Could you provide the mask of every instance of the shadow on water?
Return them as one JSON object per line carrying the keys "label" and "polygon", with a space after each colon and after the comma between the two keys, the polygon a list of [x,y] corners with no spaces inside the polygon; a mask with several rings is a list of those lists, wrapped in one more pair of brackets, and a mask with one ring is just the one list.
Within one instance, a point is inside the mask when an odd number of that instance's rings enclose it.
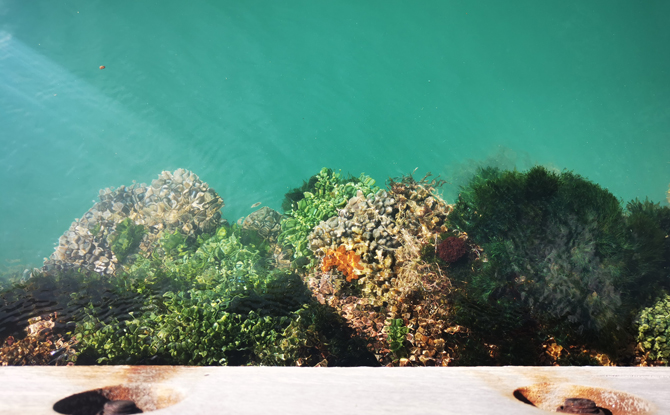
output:
{"label": "shadow on water", "polygon": [[57,275],[49,275],[41,273],[35,273],[27,279],[15,281],[0,290],[0,342],[10,336],[20,339],[26,336],[26,329],[30,323],[29,319],[52,314],[55,318],[54,332],[66,332],[72,330],[76,322],[81,320],[87,313],[96,314],[102,321],[107,322],[114,318],[124,321],[130,317],[129,313],[140,308],[146,297],[136,293],[122,291],[112,282],[96,274],[72,271]]}

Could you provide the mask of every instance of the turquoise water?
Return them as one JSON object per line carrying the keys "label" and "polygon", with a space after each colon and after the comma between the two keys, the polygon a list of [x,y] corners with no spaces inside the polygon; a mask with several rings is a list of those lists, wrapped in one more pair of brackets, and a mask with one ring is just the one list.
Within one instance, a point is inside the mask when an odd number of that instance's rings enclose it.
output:
{"label": "turquoise water", "polygon": [[279,210],[284,193],[326,166],[354,174],[367,173],[379,181],[410,172],[439,174],[454,183],[444,189],[448,201],[453,203],[458,184],[473,165],[487,160],[502,166],[524,168],[537,164],[575,171],[607,188],[624,201],[637,197],[664,202],[670,179],[670,30],[670,3],[665,1],[515,2],[478,1],[366,2],[261,1],[137,2],[11,0],[0,2],[0,224],[0,258],[3,268],[17,263],[39,265],[69,224],[91,207],[100,188],[153,180],[161,170],[192,169],[225,199],[223,216],[232,221],[251,212],[256,201]]}

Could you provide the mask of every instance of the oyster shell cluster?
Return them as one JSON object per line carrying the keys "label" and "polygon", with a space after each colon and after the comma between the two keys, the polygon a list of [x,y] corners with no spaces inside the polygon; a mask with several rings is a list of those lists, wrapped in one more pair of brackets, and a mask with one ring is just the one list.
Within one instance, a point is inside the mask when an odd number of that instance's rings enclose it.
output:
{"label": "oyster shell cluster", "polygon": [[103,274],[114,275],[119,266],[119,261],[111,250],[109,238],[114,232],[118,224],[128,218],[136,225],[143,225],[146,231],[140,243],[139,252],[150,253],[156,246],[163,233],[178,230],[188,237],[214,231],[219,225],[221,218],[220,208],[224,205],[222,198],[194,173],[184,169],[179,169],[173,172],[163,171],[148,187],[145,183],[100,190],[99,201],[80,219],[74,221],[68,230],[60,238],[54,253],[44,262],[43,271],[49,273],[79,268]]}
{"label": "oyster shell cluster", "polygon": [[238,222],[244,229],[255,230],[262,237],[275,244],[278,236],[281,231],[281,223],[282,215],[278,212],[266,206],[253,212],[245,218],[241,218]]}
{"label": "oyster shell cluster", "polygon": [[277,268],[281,268],[285,269],[290,267],[292,253],[290,249],[278,243],[278,237],[281,231],[281,220],[284,218],[282,214],[266,206],[265,206],[238,220],[237,224],[246,230],[254,231],[262,238],[268,241],[273,264]]}
{"label": "oyster shell cluster", "polygon": [[[446,222],[451,207],[433,192],[437,181],[415,181],[409,176],[398,182],[391,181],[388,191],[383,190],[367,197],[359,193],[348,202],[338,215],[317,225],[309,237],[309,246],[318,259],[326,258],[329,252],[343,246],[361,256],[364,269],[357,280],[348,283],[335,271],[321,272],[318,267],[305,277],[308,286],[318,301],[334,308],[358,334],[369,339],[369,344],[382,364],[419,365],[447,365],[452,358],[446,347],[445,338],[457,328],[449,327],[447,295],[451,289],[449,279],[445,277],[437,264],[425,262],[421,251],[438,240],[440,234],[447,231]],[[386,326],[394,319],[402,319],[408,330],[406,345],[406,357],[397,361],[390,350]]]}
{"label": "oyster shell cluster", "polygon": [[335,216],[317,225],[309,236],[309,247],[317,257],[322,258],[327,254],[329,250],[335,251],[338,247],[343,245],[347,251],[352,251],[359,255],[364,264],[364,270],[360,273],[383,280],[389,277],[394,258],[393,251],[397,249],[400,245],[397,235],[399,230],[395,223],[394,216],[397,211],[395,206],[396,200],[384,190],[380,190],[375,194],[371,194],[366,198],[361,191],[349,200],[346,206]]}

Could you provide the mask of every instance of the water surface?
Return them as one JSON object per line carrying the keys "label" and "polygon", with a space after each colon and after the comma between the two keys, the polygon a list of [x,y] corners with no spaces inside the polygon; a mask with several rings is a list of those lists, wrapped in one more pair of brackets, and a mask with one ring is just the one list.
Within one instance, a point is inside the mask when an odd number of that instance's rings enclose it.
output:
{"label": "water surface", "polygon": [[[4,0],[0,2],[0,224],[0,260],[4,268],[18,263],[39,265],[69,224],[91,207],[99,188],[151,181],[161,170],[190,169],[215,188],[227,203],[222,214],[231,221],[249,213],[257,201],[279,210],[283,193],[326,166],[357,175],[363,171],[381,181],[400,174],[434,172],[458,184],[473,162],[489,159],[502,166],[523,168],[538,164],[575,171],[599,183],[624,200],[640,197],[664,202],[670,176],[670,25],[670,3],[664,1],[516,2],[425,1],[420,4],[397,1],[206,1],[189,4],[180,2]],[[454,201],[456,185],[445,189],[448,201]]]}

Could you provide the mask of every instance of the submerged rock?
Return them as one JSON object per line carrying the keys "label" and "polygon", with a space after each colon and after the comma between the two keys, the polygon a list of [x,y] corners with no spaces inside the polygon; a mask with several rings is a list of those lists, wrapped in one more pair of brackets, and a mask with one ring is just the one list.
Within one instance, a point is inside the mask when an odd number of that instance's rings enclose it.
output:
{"label": "submerged rock", "polygon": [[[79,219],[74,221],[68,230],[60,238],[54,253],[44,262],[43,271],[49,273],[80,268],[106,275],[114,275],[126,256],[134,253],[147,254],[153,251],[164,232],[173,232],[177,230],[187,237],[196,237],[201,234],[212,232],[219,226],[221,218],[220,210],[224,203],[221,197],[194,173],[184,169],[179,169],[172,173],[164,170],[150,185],[142,184],[134,184],[128,187],[121,185],[118,189],[108,188],[99,191],[99,201]],[[124,246],[121,254],[116,246]],[[130,242],[120,245],[118,241]]]}

